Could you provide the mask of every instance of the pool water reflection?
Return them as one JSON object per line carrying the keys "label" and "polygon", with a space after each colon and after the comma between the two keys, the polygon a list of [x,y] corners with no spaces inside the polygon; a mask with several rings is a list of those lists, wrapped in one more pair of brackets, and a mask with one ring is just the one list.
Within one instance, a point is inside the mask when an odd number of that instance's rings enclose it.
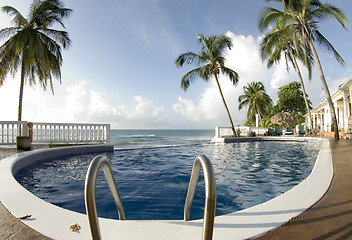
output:
{"label": "pool water reflection", "polygon": [[[269,200],[292,188],[309,175],[315,162],[320,146],[320,142],[287,142],[269,141],[267,142],[242,142],[238,143],[183,145],[178,146],[115,151],[107,154],[111,160],[113,172],[125,211],[126,219],[183,219],[183,209],[193,162],[197,155],[204,154],[211,160],[215,172],[217,188],[217,204],[216,215],[231,213]],[[16,179],[26,188],[39,197],[58,206],[79,212],[85,213],[84,200],[84,182],[87,170],[90,162],[96,154],[88,154],[59,159],[55,159],[45,163],[36,164],[22,170],[16,175]],[[117,219],[118,214],[106,182],[105,182],[102,171],[99,172],[96,190],[96,196],[98,216]],[[204,183],[203,176],[200,176],[191,211],[191,219],[203,218],[204,196]]]}

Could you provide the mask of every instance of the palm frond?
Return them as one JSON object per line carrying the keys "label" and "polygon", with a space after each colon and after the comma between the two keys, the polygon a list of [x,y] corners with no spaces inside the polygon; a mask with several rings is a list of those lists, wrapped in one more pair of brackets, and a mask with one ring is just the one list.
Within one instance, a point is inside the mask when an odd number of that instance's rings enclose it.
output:
{"label": "palm frond", "polygon": [[175,63],[177,67],[182,67],[184,64],[189,65],[193,64],[200,65],[201,62],[203,62],[202,59],[205,58],[195,53],[191,52],[187,52],[187,53],[182,54],[176,58]]}
{"label": "palm frond", "polygon": [[187,73],[182,77],[181,82],[181,87],[184,91],[188,91],[187,90],[190,85],[195,79],[200,77],[202,69],[202,67],[198,67],[198,68],[192,70]]}
{"label": "palm frond", "polygon": [[229,68],[224,66],[220,66],[221,70],[221,71],[225,76],[229,77],[229,78],[233,85],[236,85],[237,84],[239,80],[239,76],[237,72]]}
{"label": "palm frond", "polygon": [[3,8],[2,6],[2,11],[7,14],[13,17],[12,23],[17,27],[22,27],[28,24],[28,21],[22,16],[18,10],[13,7],[9,6],[4,6]]}
{"label": "palm frond", "polygon": [[260,13],[259,18],[258,24],[260,31],[264,31],[268,29],[269,25],[274,23],[276,22],[278,18],[282,17],[283,13],[283,12],[273,8],[264,8],[264,10]]}
{"label": "palm frond", "polygon": [[72,11],[71,9],[65,8],[64,8],[62,3],[58,0],[44,0],[38,4],[35,0],[33,3],[31,7],[31,22],[35,23],[37,27],[42,28],[46,28],[53,25],[53,24],[58,23],[64,28],[65,28],[65,26],[62,20],[65,18],[69,16]]}
{"label": "palm frond", "polygon": [[5,28],[0,30],[0,40],[7,39],[9,37],[13,36],[18,30],[18,28],[16,27],[8,27],[10,28]]}
{"label": "palm frond", "polygon": [[54,40],[58,42],[62,45],[64,49],[71,45],[71,40],[69,37],[68,33],[65,31],[61,31],[53,29],[48,29],[48,28],[41,31],[44,33],[49,37],[54,39]]}
{"label": "palm frond", "polygon": [[313,32],[316,40],[320,44],[327,48],[331,53],[333,53],[337,61],[343,66],[344,66],[344,61],[343,59],[339,54],[328,40],[317,30]]}
{"label": "palm frond", "polygon": [[342,11],[342,10],[331,4],[327,3],[320,5],[319,7],[311,11],[311,15],[316,18],[319,19],[326,19],[327,17],[331,17],[336,19],[345,29],[348,29],[349,26],[347,17],[346,16]]}

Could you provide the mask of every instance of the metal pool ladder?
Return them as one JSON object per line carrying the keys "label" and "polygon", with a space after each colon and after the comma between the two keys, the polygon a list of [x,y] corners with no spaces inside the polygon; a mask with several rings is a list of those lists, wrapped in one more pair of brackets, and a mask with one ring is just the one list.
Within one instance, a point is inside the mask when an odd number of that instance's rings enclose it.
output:
{"label": "metal pool ladder", "polygon": [[[210,161],[205,155],[201,155],[196,158],[194,162],[184,208],[184,221],[190,221],[190,211],[201,168],[203,169],[203,172],[205,184],[205,202],[203,222],[202,237],[203,240],[212,240],[216,203],[216,186],[214,170]],[[96,180],[99,168],[102,166],[104,174],[118,210],[119,218],[121,220],[125,220],[125,216],[123,206],[111,171],[110,162],[106,156],[100,155],[94,158],[91,163],[87,172],[85,184],[85,200],[86,210],[91,231],[92,240],[98,240],[102,239],[101,237],[95,198],[95,192]]]}

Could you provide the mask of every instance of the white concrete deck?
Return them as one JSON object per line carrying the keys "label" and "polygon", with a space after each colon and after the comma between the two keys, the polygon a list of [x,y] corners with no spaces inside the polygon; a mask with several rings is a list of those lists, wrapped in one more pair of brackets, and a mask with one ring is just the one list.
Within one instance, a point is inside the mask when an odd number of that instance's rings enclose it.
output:
{"label": "white concrete deck", "polygon": [[[332,157],[328,140],[322,140],[322,145],[315,165],[310,175],[298,185],[285,193],[269,201],[247,209],[229,214],[216,217],[215,222],[213,239],[244,239],[259,235],[278,227],[307,209],[320,199],[326,192],[331,182],[333,175]],[[33,217],[22,221],[32,228],[49,237],[56,239],[91,239],[87,216],[55,206],[38,198],[21,186],[12,175],[30,161],[44,160],[50,156],[67,154],[71,151],[78,153],[77,148],[71,147],[58,149],[44,149],[16,155],[6,158],[0,162],[0,200],[14,216],[19,217],[29,214]],[[151,239],[155,240],[174,239],[201,239],[202,227],[202,220],[185,222],[181,221],[122,221],[100,218],[101,235],[103,239]],[[70,226],[77,223],[83,228],[77,232],[70,231]],[[86,152],[88,147],[80,147],[79,151]]]}

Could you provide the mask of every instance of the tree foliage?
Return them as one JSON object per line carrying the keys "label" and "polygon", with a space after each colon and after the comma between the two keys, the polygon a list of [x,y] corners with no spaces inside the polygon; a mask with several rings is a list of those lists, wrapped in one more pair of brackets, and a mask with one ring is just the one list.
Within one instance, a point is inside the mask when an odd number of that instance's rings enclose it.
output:
{"label": "tree foliage", "polygon": [[12,23],[14,26],[0,30],[0,40],[5,40],[5,42],[0,48],[0,87],[9,73],[13,75],[20,70],[21,77],[19,101],[18,120],[21,120],[22,110],[22,100],[24,83],[27,82],[32,85],[38,81],[45,91],[49,85],[53,93],[53,77],[61,80],[61,68],[63,60],[61,53],[61,47],[65,48],[72,43],[66,31],[62,31],[50,28],[56,23],[65,28],[62,20],[68,16],[72,10],[64,8],[60,0],[34,0],[30,8],[28,20],[22,16],[20,12],[11,6],[6,6],[2,7],[2,11],[13,18]]}
{"label": "tree foliage", "polygon": [[187,52],[182,54],[176,58],[175,63],[177,67],[181,67],[185,65],[190,65],[194,64],[198,66],[184,75],[181,80],[181,87],[185,92],[190,85],[195,79],[200,78],[207,81],[212,77],[214,77],[218,87],[219,92],[227,113],[234,135],[236,135],[235,129],[230,112],[228,108],[224,97],[220,85],[218,78],[221,73],[229,78],[233,85],[237,84],[239,77],[237,73],[233,70],[225,66],[225,50],[231,49],[232,45],[232,39],[224,35],[214,35],[209,37],[199,34],[198,37],[198,43],[201,44],[201,49],[199,53]]}
{"label": "tree foliage", "polygon": [[319,24],[321,20],[331,18],[337,20],[346,30],[348,27],[348,20],[342,10],[327,2],[321,3],[321,0],[271,0],[282,2],[283,11],[272,8],[265,8],[260,17],[259,22],[259,28],[262,30],[267,30],[272,23],[281,23],[296,33],[309,48],[314,58],[320,77],[330,110],[331,115],[331,119],[334,125],[335,137],[338,141],[339,135],[336,115],[329,89],[327,85],[324,73],[314,44],[324,45],[335,57],[338,62],[342,65],[344,65],[344,61],[332,45],[323,35],[319,30]]}
{"label": "tree foliage", "polygon": [[263,125],[263,119],[266,118],[272,106],[272,100],[268,94],[266,93],[265,88],[262,82],[252,82],[247,84],[247,86],[243,86],[244,94],[239,96],[238,99],[239,104],[238,109],[240,110],[244,107],[248,107],[247,114],[247,119],[245,125],[255,126],[256,120],[256,114],[258,114],[259,118],[260,125],[264,126]]}
{"label": "tree foliage", "polygon": [[[279,99],[277,103],[278,106],[280,110],[283,110],[287,112],[296,112],[301,114],[304,115],[307,113],[307,109],[305,103],[302,90],[301,89],[301,84],[298,82],[294,81],[284,86],[280,87],[278,94]],[[312,109],[311,105],[311,101],[308,100],[309,104],[309,107]]]}
{"label": "tree foliage", "polygon": [[[271,114],[272,115],[276,114],[277,112],[284,111],[289,112],[295,115],[296,118],[298,123],[302,123],[305,121],[304,116],[307,112],[306,104],[305,103],[303,93],[301,89],[301,84],[298,82],[292,82],[279,88],[278,96],[279,98],[277,103],[273,108]],[[311,102],[308,98],[309,107],[312,109],[311,104]]]}

